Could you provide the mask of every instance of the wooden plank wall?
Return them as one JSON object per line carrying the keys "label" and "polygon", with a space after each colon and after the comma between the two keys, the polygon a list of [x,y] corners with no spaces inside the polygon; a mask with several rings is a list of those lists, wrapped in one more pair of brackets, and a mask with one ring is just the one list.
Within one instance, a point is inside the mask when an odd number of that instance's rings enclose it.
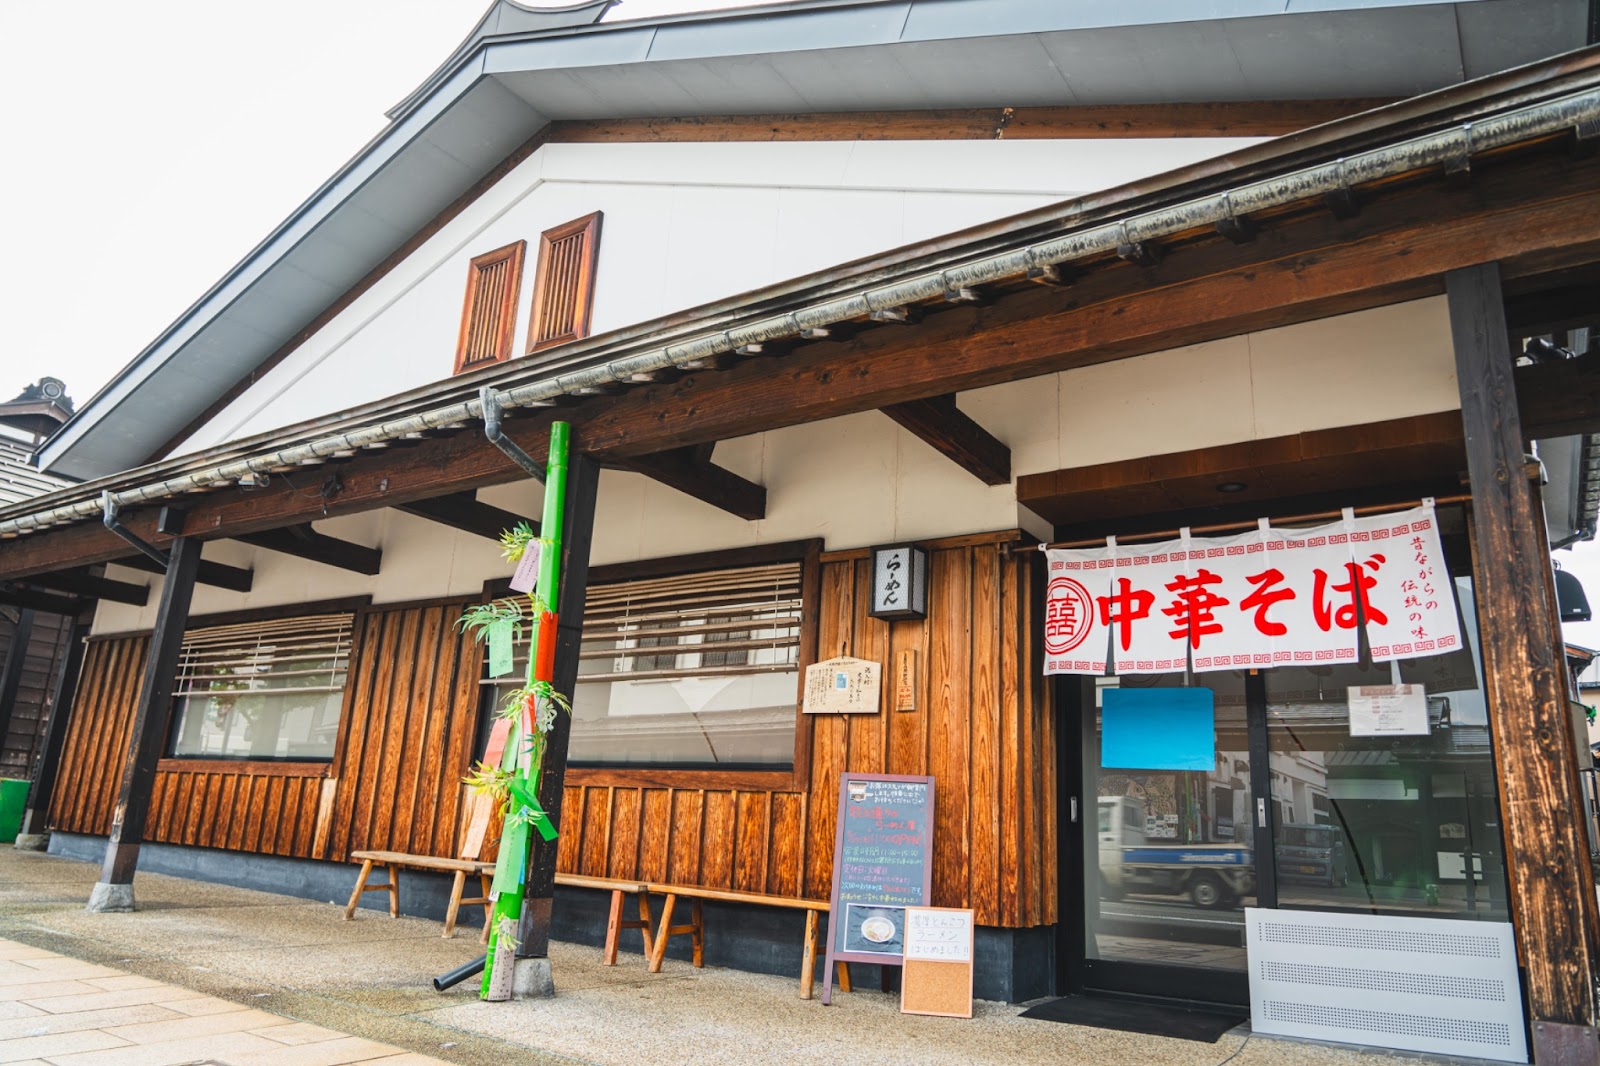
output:
{"label": "wooden plank wall", "polygon": [[[559,868],[566,871],[822,898],[828,896],[840,771],[932,774],[937,780],[934,904],[973,907],[982,924],[1023,927],[1055,922],[1055,738],[1031,643],[1036,633],[1032,589],[1041,556],[997,541],[969,538],[930,548],[930,611],[926,620],[890,623],[867,617],[869,566],[865,551],[823,555],[817,654],[851,654],[885,663],[884,705],[876,715],[818,716],[813,723],[809,775],[794,788],[721,789],[701,775],[685,774],[685,786],[571,785],[566,791]],[[158,775],[151,840],[340,861],[353,850],[374,848],[451,855],[463,821],[462,791],[477,714],[482,649],[453,630],[459,602],[368,609],[358,622],[337,757],[327,777],[272,775],[212,763],[191,770],[169,760]],[[146,640],[123,638],[91,642],[53,817],[61,830],[105,834]],[[915,711],[895,712],[889,677],[898,652],[909,649],[919,656]]]}
{"label": "wooden plank wall", "polygon": [[[981,924],[1022,927],[1055,922],[1054,733],[1045,705],[1043,680],[1031,670],[1032,582],[1040,554],[983,542],[931,550],[929,614],[926,620],[890,623],[868,617],[869,562],[862,552],[824,554],[818,656],[853,655],[886,663],[883,706],[877,715],[818,716],[814,723],[809,780],[803,789],[772,791],[608,785],[567,787],[559,867],[565,872],[674,882],[825,899],[830,891],[839,776],[842,770],[935,776],[936,782],[934,905],[973,907]],[[905,648],[918,653],[917,710],[894,712],[888,668]]]}
{"label": "wooden plank wall", "polygon": [[0,777],[31,778],[70,633],[73,621],[69,617],[42,611],[35,614],[30,639],[25,650],[22,669],[6,733],[0,746]]}
{"label": "wooden plank wall", "polygon": [[126,752],[128,727],[131,722],[148,647],[148,637],[141,635],[88,642],[52,801],[50,825],[66,831],[108,835],[112,810]]}
{"label": "wooden plank wall", "polygon": [[[336,757],[331,767],[295,767],[164,760],[156,776],[149,826],[149,840],[279,855],[344,860],[352,849],[379,848],[443,855],[453,854],[462,818],[462,786],[474,733],[481,649],[453,627],[465,601],[366,609],[358,617]],[[55,829],[92,834],[106,834],[149,638],[134,636],[90,641],[50,821]]]}

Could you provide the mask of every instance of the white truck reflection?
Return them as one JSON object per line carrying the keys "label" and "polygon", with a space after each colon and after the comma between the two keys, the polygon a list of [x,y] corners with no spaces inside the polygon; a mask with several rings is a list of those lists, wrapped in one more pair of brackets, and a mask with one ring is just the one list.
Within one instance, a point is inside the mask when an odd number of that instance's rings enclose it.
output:
{"label": "white truck reflection", "polygon": [[1146,837],[1144,804],[1131,796],[1099,797],[1098,824],[1100,895],[1115,900],[1128,893],[1184,895],[1198,908],[1233,908],[1256,888],[1253,854],[1249,847],[1231,844],[1170,844],[1149,842]]}

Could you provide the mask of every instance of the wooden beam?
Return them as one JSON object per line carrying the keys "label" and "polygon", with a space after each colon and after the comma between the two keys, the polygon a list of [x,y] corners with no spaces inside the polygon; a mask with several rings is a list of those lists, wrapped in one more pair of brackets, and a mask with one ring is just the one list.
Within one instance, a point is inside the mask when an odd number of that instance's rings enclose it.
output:
{"label": "wooden beam", "polygon": [[380,571],[382,555],[381,550],[326,535],[316,531],[307,523],[288,527],[243,534],[236,538],[254,546],[366,575],[375,575]]}
{"label": "wooden beam", "polygon": [[82,608],[83,602],[75,596],[57,594],[46,589],[39,588],[28,582],[12,581],[0,581],[0,603],[24,609],[64,615],[74,615]]}
{"label": "wooden beam", "polygon": [[1173,249],[1155,268],[1089,271],[1067,290],[1036,286],[1018,290],[983,307],[953,307],[928,316],[916,327],[873,329],[838,344],[799,346],[776,367],[741,364],[710,380],[634,390],[577,422],[585,446],[610,454],[626,454],[737,436],[857,412],[870,398],[876,408],[944,392],[967,390],[1439,293],[1444,271],[1488,252],[1505,259],[1600,240],[1600,163],[1549,155],[1518,170],[1486,170],[1466,189],[1424,183],[1371,200],[1359,218],[1342,222],[1315,208],[1265,227],[1253,243],[1237,246],[1219,237]]}
{"label": "wooden beam", "polygon": [[[1418,497],[1459,491],[1459,474],[1466,468],[1460,412],[1444,412],[1245,441],[1218,446],[1022,475],[1017,480],[1017,500],[1057,527],[1057,537],[1069,539],[1107,532],[1106,522],[1118,523],[1117,532],[1130,532],[1152,518],[1163,528],[1158,516],[1180,513],[1216,513],[1297,499],[1309,491],[1353,495],[1368,489],[1421,485]],[[1402,502],[1401,495],[1371,502]],[[1228,492],[1217,486],[1232,483]]]}
{"label": "wooden beam", "polygon": [[[766,489],[711,462],[705,449],[699,445],[644,456],[634,456],[614,462],[619,467],[643,474],[677,490],[736,516],[749,520],[764,519],[766,512]],[[614,461],[607,459],[608,466]]]}
{"label": "wooden beam", "polygon": [[[600,467],[590,456],[575,452],[570,456],[563,516],[564,521],[556,644],[552,684],[569,702],[573,697],[577,678]],[[534,836],[524,879],[526,886],[517,953],[520,958],[548,956],[556,866],[561,838],[547,842]],[[554,826],[560,831],[566,780],[571,714],[559,714],[548,736],[539,786],[539,800]]]}
{"label": "wooden beam", "polygon": [[30,584],[94,599],[110,600],[135,606],[143,606],[148,602],[149,590],[147,585],[136,584],[94,575],[79,569],[68,571],[62,571],[38,576]]}
{"label": "wooden beam", "polygon": [[[1025,378],[1440,293],[1444,271],[1489,255],[1506,262],[1508,273],[1538,273],[1571,266],[1575,256],[1600,257],[1600,155],[1573,159],[1553,150],[1483,168],[1466,188],[1422,181],[1376,193],[1358,218],[1341,223],[1316,206],[1271,221],[1249,245],[1234,245],[1217,235],[1179,243],[1153,268],[1089,270],[1068,290],[1023,285],[983,306],[948,307],[913,326],[869,329],[849,341],[798,345],[780,361],[748,360],[720,373],[694,375],[564,411],[582,448],[612,461]],[[362,454],[341,468],[342,492],[330,499],[301,496],[280,483],[250,494],[225,489],[189,501],[183,532],[210,539],[350,513],[517,480],[521,470],[475,434],[459,433],[405,450]],[[0,577],[14,577],[127,556],[127,546],[96,524],[86,522],[9,541],[0,553]],[[511,425],[523,448],[537,453],[552,413],[542,411]],[[158,545],[169,539],[154,530],[154,507],[124,512],[124,524]]]}
{"label": "wooden beam", "polygon": [[[249,569],[216,562],[202,560],[199,564],[197,580],[201,583],[231,591],[246,592],[251,590],[253,582],[253,572]],[[158,563],[140,554],[118,557],[108,557],[97,555],[93,561],[110,563],[143,572],[160,574],[164,571]],[[153,532],[153,522],[147,532]]]}
{"label": "wooden beam", "polygon": [[[1582,821],[1552,814],[1585,810],[1577,762],[1550,559],[1543,542],[1544,516],[1524,472],[1524,441],[1518,413],[1499,267],[1493,262],[1452,270],[1446,280],[1473,505],[1475,586],[1510,896],[1523,963],[1535,1061],[1600,1065],[1600,1048],[1595,1029],[1596,891]],[[1576,1041],[1588,1049],[1579,1057],[1555,1054]]]}
{"label": "wooden beam", "polygon": [[1010,483],[1011,459],[1009,448],[958,408],[954,393],[882,407],[883,413],[987,485],[1001,485]]}
{"label": "wooden beam", "polygon": [[1302,100],[1130,105],[952,109],[826,113],[772,114],[559,121],[551,125],[550,143],[619,143],[868,140],[998,140],[1075,138],[1084,139],[1158,137],[1275,137],[1392,102],[1384,99]]}
{"label": "wooden beam", "polygon": [[163,751],[174,711],[174,679],[201,553],[201,541],[181,536],[173,541],[134,716],[129,728],[128,745],[99,883],[94,886],[88,905],[89,911],[124,911],[134,909],[133,880],[147,819],[157,763]]}
{"label": "wooden beam", "polygon": [[537,534],[539,522],[478,500],[474,492],[464,492],[441,497],[411,501],[397,506],[400,511],[498,542],[502,531],[513,529],[519,523],[527,523]]}
{"label": "wooden beam", "polygon": [[1513,371],[1522,431],[1528,440],[1584,433],[1600,432],[1600,357],[1591,356],[1517,367]]}

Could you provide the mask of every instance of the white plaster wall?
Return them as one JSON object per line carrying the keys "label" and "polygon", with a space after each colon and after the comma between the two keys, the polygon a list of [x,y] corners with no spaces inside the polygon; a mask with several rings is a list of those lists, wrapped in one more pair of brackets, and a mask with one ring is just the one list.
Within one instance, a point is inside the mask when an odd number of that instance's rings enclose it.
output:
{"label": "white plaster wall", "polygon": [[1253,143],[1250,139],[1190,138],[1137,140],[548,145],[540,149],[179,447],[180,453],[314,418],[447,378],[452,366],[469,259],[516,240],[529,241],[513,352],[525,350],[538,235],[544,230],[596,210],[605,212],[591,330],[603,333],[896,247],[1132,180]]}
{"label": "white plaster wall", "polygon": [[[959,406],[1012,449],[1014,476],[1455,409],[1459,406],[1444,299],[1434,298],[1182,348],[964,393]],[[880,413],[870,412],[720,442],[714,461],[768,489],[768,517],[748,523],[636,473],[602,472],[591,561],[602,564],[819,537],[832,549],[1016,528],[1047,536],[1050,530],[1016,502],[1014,485],[986,487]],[[469,593],[508,571],[495,543],[389,509],[315,523],[322,532],[384,549],[382,571],[371,578],[231,542],[206,545],[206,558],[255,568],[255,586],[247,595],[198,586],[194,614],[370,594],[378,604]],[[481,491],[480,498],[516,513],[538,516],[543,495],[535,482],[519,482]],[[144,609],[102,602],[95,632],[121,632],[152,627],[157,596]],[[113,576],[141,582],[146,575],[118,569]]]}

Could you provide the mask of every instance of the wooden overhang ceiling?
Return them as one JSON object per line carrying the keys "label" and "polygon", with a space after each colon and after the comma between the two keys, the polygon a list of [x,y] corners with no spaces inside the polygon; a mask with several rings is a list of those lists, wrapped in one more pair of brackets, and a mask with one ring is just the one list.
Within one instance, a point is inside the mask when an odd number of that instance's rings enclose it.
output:
{"label": "wooden overhang ceiling", "polygon": [[1178,522],[1227,521],[1256,517],[1259,502],[1271,500],[1286,513],[1300,513],[1293,501],[1304,500],[1309,510],[1335,496],[1340,505],[1398,502],[1426,495],[1444,495],[1460,491],[1466,460],[1460,411],[1449,411],[1370,424],[1320,430],[1211,448],[1020,476],[1017,500],[1057,527],[1057,536],[1067,539],[1108,534],[1140,533],[1169,527]]}
{"label": "wooden overhang ceiling", "polygon": [[[1511,282],[1600,259],[1600,158],[1571,133],[1562,132],[1473,157],[1447,175],[1433,165],[1357,189],[1339,202],[1305,199],[1250,218],[1241,227],[1197,229],[1071,264],[1051,277],[1020,278],[946,294],[896,316],[861,318],[852,330],[788,339],[689,369],[618,384],[617,394],[567,398],[562,405],[523,410],[506,428],[529,453],[544,450],[547,425],[557,417],[572,423],[577,447],[618,467],[749,433],[943,397],[957,392],[1440,293],[1443,272],[1467,264],[1497,260]],[[547,363],[502,366],[217,452],[160,464],[54,497],[151,483],[234,456],[264,454],[337,428],[370,425],[473,395],[479,384],[514,385],[620,357],[674,329],[723,329],[738,316],[772,315],[787,300],[821,300],[879,280],[889,269],[915,269],[1038,237],[1045,220],[1026,216],[773,288],[711,317],[704,308],[579,344]],[[335,495],[301,493],[279,479],[248,495],[223,484],[179,500],[182,534],[213,540],[302,524],[321,517],[391,507],[516,480],[522,473],[469,422],[414,435],[391,446],[341,457]],[[1469,117],[1600,85],[1600,52],[1590,50],[1456,90],[1350,120],[1348,137],[1315,131],[1286,140],[1250,165],[1212,161],[1175,188],[1171,175],[1075,202],[1072,222],[1098,223],[1252,178],[1358,147],[1389,143]],[[92,522],[80,521],[0,543],[0,579],[127,557],[128,546]],[[155,507],[124,507],[124,524],[156,544]],[[1530,426],[1541,419],[1540,383],[1530,381],[1523,405]]]}

